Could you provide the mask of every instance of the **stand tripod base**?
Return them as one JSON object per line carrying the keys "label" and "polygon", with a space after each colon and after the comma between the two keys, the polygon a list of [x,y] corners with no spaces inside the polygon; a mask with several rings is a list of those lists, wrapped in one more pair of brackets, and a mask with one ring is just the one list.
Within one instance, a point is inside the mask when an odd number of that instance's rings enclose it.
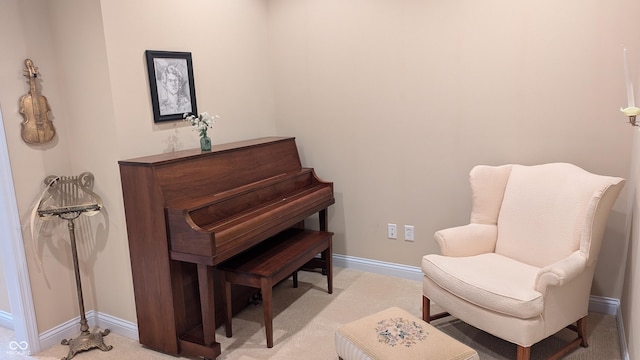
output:
{"label": "stand tripod base", "polygon": [[78,352],[90,350],[94,348],[98,348],[103,351],[109,351],[114,347],[110,345],[107,346],[104,342],[103,337],[108,335],[111,331],[108,329],[106,329],[102,332],[91,333],[88,331],[83,331],[78,337],[67,340],[67,339],[62,340],[61,345],[69,345],[69,352],[67,356],[62,358],[62,360],[69,360],[75,356]]}

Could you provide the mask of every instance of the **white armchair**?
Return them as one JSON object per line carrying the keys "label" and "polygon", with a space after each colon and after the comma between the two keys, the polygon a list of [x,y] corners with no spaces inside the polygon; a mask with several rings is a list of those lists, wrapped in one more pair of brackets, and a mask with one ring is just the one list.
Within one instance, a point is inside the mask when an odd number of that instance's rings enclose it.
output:
{"label": "white armchair", "polygon": [[[609,212],[624,184],[624,179],[593,174],[573,165],[564,162],[532,166],[514,165],[492,166],[476,166],[470,173],[472,196],[472,209],[470,224],[436,232],[435,238],[441,249],[441,254],[425,255],[422,260],[423,280],[423,319],[428,322],[450,314],[471,325],[517,345],[517,360],[529,360],[531,346],[568,326],[577,331],[578,337],[559,352],[558,357],[581,345],[588,346],[585,334],[589,298],[596,262]],[[446,313],[432,315],[430,309],[431,300],[443,308]]]}

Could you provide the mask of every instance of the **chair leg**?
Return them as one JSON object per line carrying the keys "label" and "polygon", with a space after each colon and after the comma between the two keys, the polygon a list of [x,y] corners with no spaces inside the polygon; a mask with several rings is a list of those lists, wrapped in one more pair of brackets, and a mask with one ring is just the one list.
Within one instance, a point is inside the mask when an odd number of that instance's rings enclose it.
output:
{"label": "chair leg", "polygon": [[428,323],[430,322],[430,299],[423,295],[423,306],[422,310],[423,320]]}
{"label": "chair leg", "polygon": [[[586,334],[586,316],[577,321],[575,330],[578,332],[578,338],[559,351],[548,359],[558,359],[575,347],[579,341],[582,347],[588,347],[588,344]],[[428,323],[433,319],[436,319],[448,315],[447,313],[437,314],[431,317],[430,312],[430,299],[423,295],[423,305],[422,310],[423,320]],[[517,344],[517,360],[530,360],[530,355],[531,347],[524,347]]]}
{"label": "chair leg", "polygon": [[423,316],[423,320],[428,323],[433,320],[437,320],[446,317],[451,315],[447,312],[443,312],[432,315],[431,316],[430,300],[429,298],[423,295],[423,306],[422,310]]}
{"label": "chair leg", "polygon": [[550,356],[547,360],[558,360],[564,357],[568,353],[574,350],[580,346],[584,347],[588,346],[586,334],[586,316],[577,321],[577,325],[571,325],[567,327],[572,330],[577,332],[577,337],[572,341],[568,343],[564,347],[554,354]]}
{"label": "chair leg", "polygon": [[577,321],[577,330],[578,336],[581,340],[581,346],[584,347],[588,347],[588,343],[586,333],[586,317],[583,317]]}
{"label": "chair leg", "polygon": [[530,347],[525,347],[518,345],[517,346],[517,360],[529,360],[530,358]]}

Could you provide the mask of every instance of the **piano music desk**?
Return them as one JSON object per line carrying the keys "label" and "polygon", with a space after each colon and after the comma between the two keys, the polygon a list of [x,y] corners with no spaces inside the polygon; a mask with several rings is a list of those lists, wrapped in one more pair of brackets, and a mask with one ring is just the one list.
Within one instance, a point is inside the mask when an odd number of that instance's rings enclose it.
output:
{"label": "piano music desk", "polygon": [[232,337],[231,284],[237,284],[261,289],[262,295],[265,329],[268,349],[273,347],[273,334],[272,287],[289,276],[294,275],[294,286],[297,286],[297,280],[296,273],[303,265],[312,260],[320,253],[325,261],[323,269],[327,276],[328,294],[332,293],[332,232],[297,229],[289,229],[275,236],[269,240],[225,262],[218,267],[225,279],[225,328],[227,337]]}

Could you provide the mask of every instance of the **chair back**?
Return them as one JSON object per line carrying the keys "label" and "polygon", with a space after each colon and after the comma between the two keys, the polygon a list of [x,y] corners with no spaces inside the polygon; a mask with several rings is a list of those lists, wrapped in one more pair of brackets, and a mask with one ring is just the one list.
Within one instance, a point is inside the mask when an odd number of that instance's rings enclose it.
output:
{"label": "chair back", "polygon": [[563,163],[552,163],[532,166],[511,165],[497,219],[498,235],[495,252],[504,256],[538,267],[544,267],[568,256],[578,250],[582,251],[590,264],[594,262],[600,247],[608,214],[624,183],[623,178],[595,175],[571,164]]}

